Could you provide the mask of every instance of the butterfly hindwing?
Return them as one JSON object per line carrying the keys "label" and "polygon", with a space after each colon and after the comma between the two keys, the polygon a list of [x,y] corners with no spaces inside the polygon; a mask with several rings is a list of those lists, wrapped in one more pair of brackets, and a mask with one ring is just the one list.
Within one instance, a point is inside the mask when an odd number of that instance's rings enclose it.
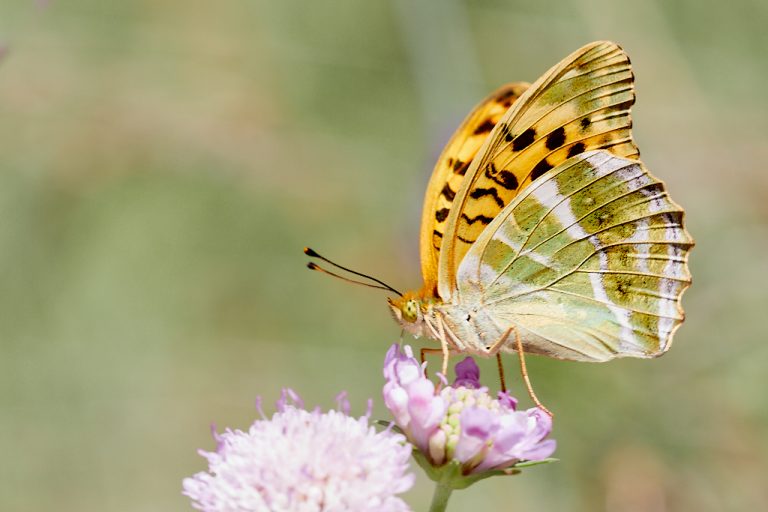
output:
{"label": "butterfly hindwing", "polygon": [[519,82],[505,85],[492,93],[473,109],[454,134],[444,149],[435,166],[425,196],[422,218],[420,241],[421,263],[425,290],[430,292],[436,288],[439,253],[447,218],[456,193],[459,189],[469,166],[491,131],[510,107],[524,92],[530,84]]}
{"label": "butterfly hindwing", "polygon": [[467,253],[458,271],[458,302],[465,305],[481,304],[497,326],[514,325],[519,327],[528,351],[565,359],[599,361],[621,356],[650,357],[659,355],[668,349],[674,332],[682,321],[681,295],[691,282],[686,257],[694,242],[682,225],[683,210],[669,198],[662,182],[653,177],[639,161],[615,156],[606,151],[592,151],[568,159],[526,189],[496,217]]}
{"label": "butterfly hindwing", "polygon": [[626,53],[613,42],[595,42],[575,52],[550,70],[529,88],[516,104],[497,123],[469,169],[459,189],[454,189],[455,197],[443,230],[439,267],[439,294],[447,301],[456,289],[455,273],[463,257],[487,225],[518,193],[543,174],[572,156],[595,149],[605,149],[618,156],[637,158],[639,153],[631,137],[630,107],[635,100],[632,69]]}

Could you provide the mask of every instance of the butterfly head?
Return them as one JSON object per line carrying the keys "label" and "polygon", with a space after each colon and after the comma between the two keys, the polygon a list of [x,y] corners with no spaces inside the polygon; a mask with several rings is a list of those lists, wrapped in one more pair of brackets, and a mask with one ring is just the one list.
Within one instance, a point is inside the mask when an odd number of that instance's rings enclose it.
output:
{"label": "butterfly head", "polygon": [[424,319],[424,314],[426,305],[422,298],[413,293],[407,293],[400,297],[388,299],[389,306],[396,321],[407,331],[412,334],[419,336],[423,334],[425,326]]}

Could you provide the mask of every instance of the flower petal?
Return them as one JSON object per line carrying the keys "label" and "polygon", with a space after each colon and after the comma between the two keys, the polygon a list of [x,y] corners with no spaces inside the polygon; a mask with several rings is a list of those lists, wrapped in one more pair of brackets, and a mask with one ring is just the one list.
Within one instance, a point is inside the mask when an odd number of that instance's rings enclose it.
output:
{"label": "flower petal", "polygon": [[455,365],[456,378],[453,384],[453,387],[457,387],[461,386],[473,389],[481,388],[479,377],[480,377],[480,370],[473,358],[468,356],[464,359]]}
{"label": "flower petal", "polygon": [[407,428],[410,422],[410,416],[408,410],[408,395],[405,389],[399,386],[389,386],[389,382],[384,389],[384,399],[386,407],[390,410],[395,417],[395,422],[403,428]]}
{"label": "flower petal", "polygon": [[428,439],[438,427],[446,412],[446,405],[441,396],[435,394],[434,385],[430,380],[423,378],[411,383],[407,388],[409,398],[408,409],[411,419],[409,427],[414,442],[422,452],[428,451]]}
{"label": "flower petal", "polygon": [[497,395],[497,399],[502,407],[512,411],[516,411],[518,400],[511,395],[508,391],[499,391]]}
{"label": "flower petal", "polygon": [[521,452],[520,455],[520,459],[524,460],[535,461],[546,459],[552,455],[556,449],[556,441],[552,439],[544,440],[532,446],[528,449]]}
{"label": "flower petal", "polygon": [[476,457],[480,452],[486,448],[499,428],[498,416],[492,412],[486,409],[477,407],[469,407],[461,411],[460,418],[460,423],[461,429],[458,442],[455,449],[454,457],[461,462],[465,463]]}

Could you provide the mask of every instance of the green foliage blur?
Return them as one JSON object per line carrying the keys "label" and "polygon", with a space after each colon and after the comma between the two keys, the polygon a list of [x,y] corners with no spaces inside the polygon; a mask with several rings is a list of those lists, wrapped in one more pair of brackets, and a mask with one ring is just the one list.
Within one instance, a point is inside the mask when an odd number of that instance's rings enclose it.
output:
{"label": "green foliage blur", "polygon": [[[655,361],[623,360],[595,366],[529,357],[529,369],[540,398],[555,412],[560,461],[507,479],[495,478],[454,494],[450,510],[590,511],[768,511],[768,341],[763,324],[768,308],[768,187],[767,2],[760,0],[726,2],[672,1],[249,0],[191,1],[7,0],[0,9],[0,249],[0,511],[190,511],[180,480],[206,467],[196,449],[213,449],[209,424],[245,428],[255,418],[254,399],[261,394],[269,410],[281,387],[292,386],[311,404],[331,405],[338,390],[348,389],[355,413],[363,413],[367,397],[376,399],[375,416],[383,418],[381,363],[387,347],[399,337],[381,293],[345,284],[305,270],[304,244],[403,289],[420,286],[417,243],[422,193],[436,155],[462,117],[485,93],[507,81],[532,80],[579,46],[596,39],[615,39],[630,53],[637,77],[635,134],[645,162],[686,209],[689,229],[698,242],[690,260],[695,283],[683,299],[688,318],[669,353]],[[426,510],[432,487],[422,476],[406,498],[415,510]],[[514,393],[529,404],[510,356],[507,374]],[[490,380],[494,366],[482,362]]]}

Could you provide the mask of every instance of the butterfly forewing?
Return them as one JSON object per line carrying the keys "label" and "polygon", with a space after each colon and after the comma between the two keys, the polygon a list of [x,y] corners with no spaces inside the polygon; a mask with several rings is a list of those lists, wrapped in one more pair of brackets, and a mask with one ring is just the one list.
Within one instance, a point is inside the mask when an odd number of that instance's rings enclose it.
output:
{"label": "butterfly forewing", "polygon": [[470,167],[457,192],[443,230],[439,269],[439,295],[448,301],[456,287],[455,273],[463,257],[494,217],[534,180],[572,156],[596,149],[605,149],[618,156],[636,158],[639,153],[631,138],[631,122],[629,110],[635,99],[632,71],[628,57],[615,43],[597,42],[584,47],[565,59],[532,85],[520,99],[498,122]]}
{"label": "butterfly forewing", "polygon": [[480,303],[497,326],[519,326],[528,351],[565,359],[600,361],[620,356],[653,357],[667,351],[674,331],[684,318],[679,298],[690,283],[686,254],[694,243],[682,224],[683,210],[669,198],[663,184],[651,175],[639,161],[617,157],[606,151],[592,151],[567,160],[527,188],[495,218],[466,255],[458,271],[458,303],[469,306]]}
{"label": "butterfly forewing", "polygon": [[459,189],[470,164],[494,127],[511,106],[524,92],[530,84],[520,82],[507,84],[490,95],[477,105],[454,134],[440,156],[434,169],[426,192],[422,217],[420,245],[422,271],[425,291],[433,292],[437,283],[437,272],[440,248],[447,219],[456,193]]}

